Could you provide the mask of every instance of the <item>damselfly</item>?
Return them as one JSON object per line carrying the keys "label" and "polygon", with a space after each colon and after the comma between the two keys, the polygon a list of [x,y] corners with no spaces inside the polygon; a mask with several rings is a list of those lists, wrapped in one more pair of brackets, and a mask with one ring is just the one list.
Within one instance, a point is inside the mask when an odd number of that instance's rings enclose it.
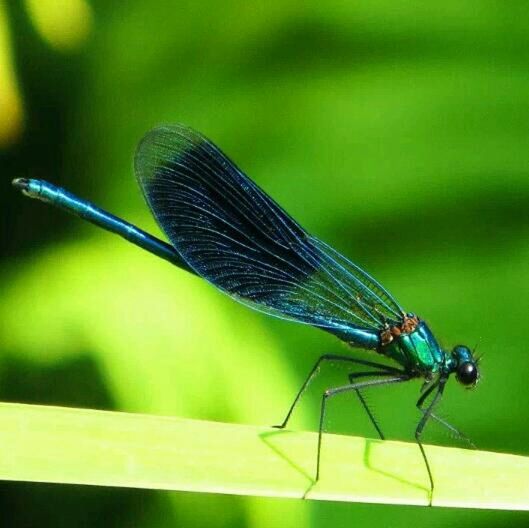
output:
{"label": "damselfly", "polygon": [[302,394],[325,361],[338,361],[362,366],[362,371],[348,374],[349,384],[326,390],[321,399],[317,456],[316,481],[319,477],[321,445],[328,400],[341,393],[355,391],[381,439],[384,435],[367,406],[361,390],[418,379],[423,380],[420,396],[416,404],[422,414],[414,432],[429,476],[431,493],[434,486],[432,474],[421,439],[427,420],[433,419],[472,445],[464,435],[433,412],[440,399],[451,373],[466,387],[474,387],[479,378],[477,361],[468,347],[459,345],[448,351],[441,348],[426,323],[413,313],[406,312],[387,290],[364,271],[325,243],[309,234],[204,136],[182,125],[159,127],[149,132],[139,144],[135,158],[135,172],[148,205],[171,244],[164,242],[63,189],[41,180],[17,179],[12,183],[27,195],[60,207],[121,236],[152,253],[204,278],[236,300],[268,314],[321,328],[353,347],[369,350],[394,361],[393,367],[373,359],[359,359],[344,355],[327,354],[320,357],[300,389],[280,427],[285,428]]}

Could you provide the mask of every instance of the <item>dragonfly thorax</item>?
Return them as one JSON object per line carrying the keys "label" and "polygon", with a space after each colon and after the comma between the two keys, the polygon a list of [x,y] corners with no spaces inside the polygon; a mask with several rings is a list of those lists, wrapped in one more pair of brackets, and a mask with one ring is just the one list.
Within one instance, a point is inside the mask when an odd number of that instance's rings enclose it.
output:
{"label": "dragonfly thorax", "polygon": [[387,345],[397,338],[403,334],[410,334],[416,329],[419,324],[419,318],[415,314],[409,313],[404,315],[402,322],[400,324],[389,326],[382,331],[380,335],[382,345]]}
{"label": "dragonfly thorax", "polygon": [[433,335],[426,323],[413,314],[407,314],[400,325],[389,328],[383,331],[380,336],[381,342],[380,352],[400,364],[410,373],[428,378],[434,374],[443,371],[448,374],[452,367],[452,357],[444,352]]}

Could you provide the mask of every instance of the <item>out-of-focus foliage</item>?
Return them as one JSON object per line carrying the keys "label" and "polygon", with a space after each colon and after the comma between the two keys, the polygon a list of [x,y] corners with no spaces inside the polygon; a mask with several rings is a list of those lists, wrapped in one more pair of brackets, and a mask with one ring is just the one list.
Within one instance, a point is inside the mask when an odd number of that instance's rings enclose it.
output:
{"label": "out-of-focus foliage", "polygon": [[[344,346],[318,330],[270,319],[240,307],[195,278],[73,218],[20,197],[8,185],[14,176],[45,177],[157,233],[131,174],[131,156],[141,135],[155,124],[180,121],[195,127],[210,137],[309,230],[325,239],[375,275],[406,307],[426,318],[446,347],[462,342],[484,353],[482,383],[471,393],[450,382],[442,411],[483,449],[528,453],[525,329],[529,288],[529,69],[529,12],[523,2],[457,2],[396,4],[392,2],[174,2],[167,0],[100,1],[64,3],[63,17],[50,2],[0,3],[0,108],[2,240],[0,326],[0,396],[9,400],[82,405],[257,423],[280,421],[304,375],[321,352],[345,352]],[[139,526],[349,526],[354,525],[409,526],[410,519],[433,526],[526,525],[525,515],[421,510],[411,508],[238,499],[230,497],[5,484],[0,495],[7,524]],[[391,437],[408,438],[417,419],[414,403],[419,386],[414,384],[370,398]],[[373,435],[354,400],[335,403],[330,427]],[[330,373],[311,390],[295,424],[315,428],[319,388],[347,379]],[[70,34],[77,45],[62,45]]]}
{"label": "out-of-focus foliage", "polygon": [[17,138],[21,131],[23,114],[22,109],[22,105],[13,65],[12,52],[10,38],[10,30],[4,6],[3,0],[0,4],[0,120],[1,124],[0,129],[0,147],[4,147],[9,144]]}
{"label": "out-of-focus foliage", "polygon": [[80,47],[84,42],[90,32],[92,21],[91,6],[84,0],[26,0],[26,6],[31,18],[42,37],[52,46],[58,49],[70,50]]}

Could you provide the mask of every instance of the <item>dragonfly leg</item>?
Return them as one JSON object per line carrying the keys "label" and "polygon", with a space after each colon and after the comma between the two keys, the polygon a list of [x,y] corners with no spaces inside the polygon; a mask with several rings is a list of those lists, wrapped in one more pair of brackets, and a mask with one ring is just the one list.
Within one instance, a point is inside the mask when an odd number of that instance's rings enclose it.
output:
{"label": "dragonfly leg", "polygon": [[[430,483],[430,506],[432,502],[434,487],[434,483],[431,470],[421,438],[424,428],[431,416],[433,410],[438,403],[442,396],[447,379],[448,378],[440,378],[438,382],[431,386],[418,400],[417,405],[423,413],[423,415],[416,428],[415,433],[416,441],[420,449],[427,471]],[[423,409],[422,406],[429,394],[431,394],[434,389],[437,389],[436,393],[426,409]]]}
{"label": "dragonfly leg", "polygon": [[[446,428],[460,440],[466,442],[471,449],[477,449],[475,444],[463,433],[444,419],[440,417],[432,412],[430,412],[430,417],[438,423]],[[423,408],[424,400],[422,402],[418,400],[417,405],[418,409],[424,414],[427,410]]]}
{"label": "dragonfly leg", "polygon": [[318,359],[305,380],[297,394],[283,422],[279,425],[273,427],[281,429],[285,428],[296,406],[299,402],[303,394],[317,374],[322,363],[328,361],[337,361],[348,362],[364,366],[373,367],[386,372],[396,374],[402,373],[399,369],[380,363],[357,359],[346,356],[330,354],[325,354]]}
{"label": "dragonfly leg", "polygon": [[[448,429],[459,439],[467,443],[471,449],[476,449],[475,444],[463,433],[455,427],[442,418],[438,416],[432,412],[430,412],[430,417]],[[438,385],[434,384],[423,393],[417,402],[416,406],[423,414],[427,411],[424,408],[424,403],[427,398],[436,387]]]}
{"label": "dragonfly leg", "polygon": [[388,378],[384,377],[377,379],[370,380],[352,383],[344,386],[329,389],[324,392],[321,402],[320,417],[318,435],[317,458],[315,482],[319,481],[320,472],[321,450],[324,424],[325,422],[326,408],[328,400],[333,397],[344,392],[355,391],[372,387],[407,381],[411,379],[410,375],[399,372],[399,376],[392,372],[380,372],[378,376],[393,376]]}
{"label": "dragonfly leg", "polygon": [[[377,432],[381,440],[386,439],[372,411],[369,407],[360,389],[356,389],[355,391],[360,401],[370,420]],[[356,379],[364,377],[374,377],[392,374],[396,373],[392,370],[378,369],[380,370],[374,371],[357,372],[349,374],[349,383],[354,384]],[[403,374],[403,371],[398,371]]]}

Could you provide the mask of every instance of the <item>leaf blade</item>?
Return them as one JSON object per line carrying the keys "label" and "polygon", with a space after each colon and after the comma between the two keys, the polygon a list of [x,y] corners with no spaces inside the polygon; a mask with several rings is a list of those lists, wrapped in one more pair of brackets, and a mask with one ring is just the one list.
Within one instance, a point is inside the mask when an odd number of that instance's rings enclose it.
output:
{"label": "leaf blade", "polygon": [[[0,480],[11,480],[129,487],[275,497],[376,503],[428,505],[427,478],[416,444],[325,434],[322,463],[322,479],[312,487],[316,440],[316,433],[281,431],[265,427],[230,424],[148,415],[33,405],[0,403],[1,451],[10,455],[0,460]],[[431,446],[427,446],[436,484],[433,504],[437,506],[529,510],[529,457]]]}

